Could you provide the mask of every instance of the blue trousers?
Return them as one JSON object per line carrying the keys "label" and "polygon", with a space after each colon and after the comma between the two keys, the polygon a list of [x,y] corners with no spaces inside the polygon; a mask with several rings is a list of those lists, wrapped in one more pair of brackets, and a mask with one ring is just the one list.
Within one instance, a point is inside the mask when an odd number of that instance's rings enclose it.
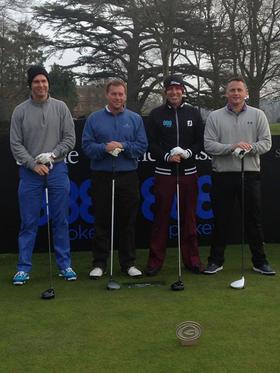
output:
{"label": "blue trousers", "polygon": [[61,270],[71,267],[70,250],[70,244],[68,224],[69,198],[70,184],[67,167],[64,162],[59,162],[51,169],[48,176],[41,176],[31,170],[24,167],[20,167],[20,180],[18,189],[18,193],[21,221],[21,225],[18,239],[19,249],[18,271],[22,271],[29,272],[32,267],[32,255],[35,244],[43,199],[46,186],[48,187],[49,203],[49,209],[51,218],[54,250],[57,266]]}

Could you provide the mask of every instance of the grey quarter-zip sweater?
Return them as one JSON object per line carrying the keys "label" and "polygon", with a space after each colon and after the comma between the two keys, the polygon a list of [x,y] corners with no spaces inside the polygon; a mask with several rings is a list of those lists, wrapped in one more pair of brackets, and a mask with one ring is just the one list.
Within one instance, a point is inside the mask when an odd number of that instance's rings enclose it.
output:
{"label": "grey quarter-zip sweater", "polygon": [[70,111],[64,102],[53,98],[49,96],[47,100],[42,103],[35,102],[31,97],[27,100],[17,106],[12,114],[10,132],[10,148],[17,163],[33,170],[36,164],[35,158],[38,154],[48,152],[53,152],[55,156],[55,163],[63,160],[67,153],[73,149],[75,144],[75,134],[74,123]]}
{"label": "grey quarter-zip sweater", "polygon": [[246,156],[244,163],[244,170],[256,172],[260,171],[260,155],[269,151],[271,147],[271,135],[268,121],[264,113],[259,109],[246,105],[244,110],[237,114],[232,111],[226,106],[220,109],[216,110],[209,114],[206,123],[204,137],[204,144],[206,152],[212,157],[212,169],[216,172],[240,172],[240,159],[236,158],[232,153],[232,145],[243,141],[252,145],[252,150]]}

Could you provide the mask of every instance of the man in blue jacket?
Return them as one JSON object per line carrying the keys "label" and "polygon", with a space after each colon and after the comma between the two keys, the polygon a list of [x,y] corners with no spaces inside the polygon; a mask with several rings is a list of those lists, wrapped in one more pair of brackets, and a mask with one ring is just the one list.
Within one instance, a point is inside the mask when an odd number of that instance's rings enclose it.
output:
{"label": "man in blue jacket", "polygon": [[135,225],[139,202],[139,193],[137,169],[138,165],[138,158],[142,156],[147,148],[147,141],[144,126],[141,116],[129,110],[125,106],[127,92],[125,83],[121,80],[115,79],[108,83],[106,89],[106,96],[108,104],[105,108],[91,114],[86,122],[82,138],[82,147],[85,153],[90,159],[90,165],[92,172],[92,192],[95,220],[95,236],[93,242],[93,268],[89,275],[93,279],[101,278],[106,269],[110,246],[112,190],[112,180],[115,179],[115,209],[116,213],[115,220],[118,227],[119,245],[118,249],[120,266],[122,271],[132,277],[142,276],[142,272],[135,267],[136,252],[135,247]]}

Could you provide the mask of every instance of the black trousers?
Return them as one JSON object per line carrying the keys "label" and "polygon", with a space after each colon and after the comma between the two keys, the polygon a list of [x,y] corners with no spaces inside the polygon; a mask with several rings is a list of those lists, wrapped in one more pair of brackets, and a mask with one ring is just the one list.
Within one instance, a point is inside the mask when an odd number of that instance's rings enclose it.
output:
{"label": "black trousers", "polygon": [[[115,207],[114,226],[118,229],[114,238],[118,237],[118,248],[119,262],[122,270],[125,270],[134,264],[136,256],[135,241],[135,226],[139,203],[139,183],[136,171],[131,171],[127,172],[114,172],[115,186]],[[107,261],[110,252],[111,234],[112,189],[113,174],[109,172],[92,172],[92,189],[93,207],[95,219],[95,235],[93,241],[93,267],[97,266],[105,270],[107,265]]]}
{"label": "black trousers", "polygon": [[[208,259],[208,263],[214,263],[220,266],[224,261],[224,252],[227,242],[229,224],[232,220],[233,211],[237,200],[241,208],[241,173],[231,172],[217,173],[213,172],[212,177],[212,189],[211,196],[214,215],[214,227],[210,255]],[[260,173],[256,172],[245,172],[244,179],[244,208],[245,232],[252,255],[252,261],[255,266],[260,266],[267,262],[264,251],[264,240],[261,219],[261,190]],[[240,225],[240,222],[235,223]]]}

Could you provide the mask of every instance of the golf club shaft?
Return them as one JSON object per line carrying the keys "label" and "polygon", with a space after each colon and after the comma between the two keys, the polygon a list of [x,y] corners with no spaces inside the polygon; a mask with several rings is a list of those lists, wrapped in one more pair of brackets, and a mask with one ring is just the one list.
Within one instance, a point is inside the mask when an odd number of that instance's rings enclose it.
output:
{"label": "golf club shaft", "polygon": [[180,192],[179,177],[179,173],[178,166],[177,166],[176,185],[177,203],[177,228],[178,246],[178,273],[179,281],[181,281],[181,275],[182,277],[181,268],[181,237],[180,226],[181,228],[180,219]]}
{"label": "golf club shaft", "polygon": [[110,256],[110,281],[112,281],[113,274],[113,270],[114,250],[114,221],[115,197],[115,176],[116,164],[116,160],[114,156],[112,159],[112,181],[111,206],[111,237]]}
{"label": "golf club shaft", "polygon": [[[181,281],[182,274],[181,269],[181,237],[180,226],[181,228],[180,221],[180,189],[179,180],[179,165],[177,162],[176,169],[176,185],[177,205],[177,228],[178,248],[178,280]],[[177,111],[177,109],[175,113],[176,123],[176,138],[177,146],[180,146],[180,142],[179,123]]]}
{"label": "golf club shaft", "polygon": [[50,228],[50,224],[49,205],[49,199],[48,188],[47,183],[45,189],[46,207],[47,223],[48,241],[48,247],[49,265],[49,272],[50,288],[54,287],[53,286],[52,269],[52,262],[51,245]]}
{"label": "golf club shaft", "polygon": [[111,239],[110,258],[110,279],[112,279],[113,273],[113,258],[114,240],[114,214],[115,196],[115,179],[114,174],[113,172],[112,183],[112,196],[111,215]]}
{"label": "golf club shaft", "polygon": [[245,234],[245,189],[244,160],[245,157],[244,156],[241,160],[241,256],[242,254],[241,261],[241,271],[242,277],[244,274],[244,254],[245,256],[244,249],[244,244],[245,238],[244,240]]}

